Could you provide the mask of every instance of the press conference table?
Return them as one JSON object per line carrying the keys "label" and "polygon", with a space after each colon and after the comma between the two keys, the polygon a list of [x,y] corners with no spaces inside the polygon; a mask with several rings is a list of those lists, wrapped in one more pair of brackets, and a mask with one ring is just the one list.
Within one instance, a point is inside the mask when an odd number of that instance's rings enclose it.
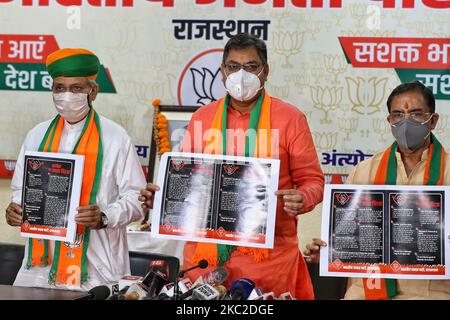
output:
{"label": "press conference table", "polygon": [[23,287],[4,285],[0,285],[0,300],[75,300],[84,298],[87,294],[86,292],[74,291],[55,289],[37,288],[27,287]]}

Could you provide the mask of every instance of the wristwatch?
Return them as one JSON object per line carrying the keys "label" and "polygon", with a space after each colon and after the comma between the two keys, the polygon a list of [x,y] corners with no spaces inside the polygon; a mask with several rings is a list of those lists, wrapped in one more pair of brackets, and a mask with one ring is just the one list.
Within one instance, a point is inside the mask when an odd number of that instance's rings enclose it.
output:
{"label": "wristwatch", "polygon": [[108,224],[108,217],[102,212],[101,220],[102,224],[101,228],[106,228]]}

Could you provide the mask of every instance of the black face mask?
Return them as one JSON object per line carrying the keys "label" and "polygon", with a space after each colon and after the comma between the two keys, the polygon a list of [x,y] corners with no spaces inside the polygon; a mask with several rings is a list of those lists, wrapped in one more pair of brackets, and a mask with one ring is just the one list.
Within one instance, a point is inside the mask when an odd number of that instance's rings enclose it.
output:
{"label": "black face mask", "polygon": [[410,119],[405,119],[401,121],[394,125],[391,124],[392,133],[396,140],[399,146],[410,151],[414,151],[424,145],[426,139],[427,139],[431,132],[426,123],[430,121],[432,117],[426,121],[421,123]]}

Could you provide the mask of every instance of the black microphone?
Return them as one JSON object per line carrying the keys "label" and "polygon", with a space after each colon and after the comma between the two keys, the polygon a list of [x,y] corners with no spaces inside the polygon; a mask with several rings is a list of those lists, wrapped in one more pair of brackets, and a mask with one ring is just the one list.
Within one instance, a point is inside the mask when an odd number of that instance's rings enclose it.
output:
{"label": "black microphone", "polygon": [[178,283],[180,278],[183,278],[185,274],[186,273],[192,270],[197,268],[204,269],[208,267],[208,261],[204,259],[201,259],[198,264],[194,266],[180,271],[176,280],[174,294],[174,300],[178,300],[181,299],[181,296],[179,296],[178,291],[179,291],[178,287],[179,285]]}
{"label": "black microphone", "polygon": [[168,283],[167,276],[167,275],[159,271],[154,272],[152,271],[153,274],[150,275],[151,279],[151,281],[146,283],[145,281],[146,279],[143,280],[143,283],[146,284],[148,283],[147,287],[147,297],[151,298],[157,295],[163,286]]}
{"label": "black microphone", "polygon": [[204,269],[208,267],[208,261],[204,259],[201,259],[198,264],[194,266],[180,271],[178,275],[178,278],[181,278],[185,276],[183,275],[187,272],[197,268]]}
{"label": "black microphone", "polygon": [[190,288],[187,292],[183,293],[175,298],[177,299],[175,300],[186,300],[192,296],[193,294],[194,289],[195,289],[202,285],[200,284],[197,285]]}
{"label": "black microphone", "polygon": [[89,290],[87,296],[80,298],[80,300],[105,300],[110,296],[110,292],[111,292],[110,288],[104,285],[103,285],[92,288],[93,289]]}
{"label": "black microphone", "polygon": [[223,300],[247,300],[250,295],[252,291],[255,287],[255,283],[251,280],[246,278],[242,278],[232,282],[230,292],[228,296],[225,296]]}

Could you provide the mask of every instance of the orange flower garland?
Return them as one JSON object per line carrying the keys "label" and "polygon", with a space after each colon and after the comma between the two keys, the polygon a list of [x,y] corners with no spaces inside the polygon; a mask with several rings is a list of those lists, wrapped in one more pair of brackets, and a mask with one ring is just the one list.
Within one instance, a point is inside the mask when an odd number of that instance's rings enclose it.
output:
{"label": "orange flower garland", "polygon": [[171,150],[170,144],[170,140],[168,128],[168,121],[166,117],[159,111],[160,99],[156,99],[151,103],[154,107],[154,111],[153,126],[155,142],[156,142],[157,152],[160,156],[166,152],[170,152]]}

